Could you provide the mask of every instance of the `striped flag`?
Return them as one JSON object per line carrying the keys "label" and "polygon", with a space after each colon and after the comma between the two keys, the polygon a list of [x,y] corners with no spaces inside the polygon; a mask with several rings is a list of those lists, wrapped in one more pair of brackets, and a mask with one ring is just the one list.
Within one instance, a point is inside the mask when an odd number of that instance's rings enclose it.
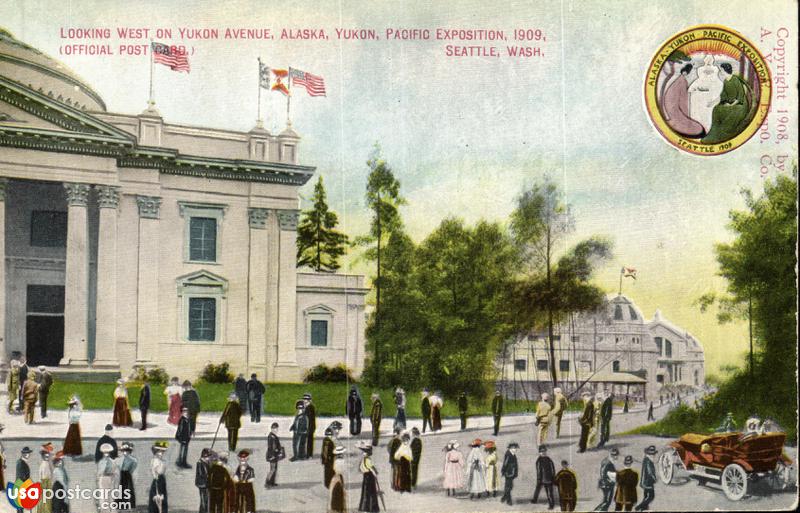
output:
{"label": "striped flag", "polygon": [[322,77],[296,69],[290,68],[290,76],[292,85],[301,86],[305,88],[308,95],[313,97],[318,96],[326,96],[324,80]]}
{"label": "striped flag", "polygon": [[190,73],[190,66],[186,52],[179,52],[176,47],[171,47],[165,44],[156,42],[151,42],[151,48],[154,62],[167,66],[174,71]]}

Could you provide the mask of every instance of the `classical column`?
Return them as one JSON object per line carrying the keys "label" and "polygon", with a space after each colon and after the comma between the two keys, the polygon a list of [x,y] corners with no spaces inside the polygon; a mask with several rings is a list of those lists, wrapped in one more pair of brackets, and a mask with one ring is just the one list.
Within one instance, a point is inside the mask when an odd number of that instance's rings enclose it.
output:
{"label": "classical column", "polygon": [[279,227],[278,256],[279,264],[278,289],[278,349],[274,380],[292,382],[300,379],[299,370],[296,360],[296,343],[297,339],[296,326],[296,283],[297,279],[296,260],[296,232],[299,212],[295,210],[277,210]]}
{"label": "classical column", "polygon": [[159,327],[158,302],[158,285],[159,217],[161,198],[150,196],[137,196],[139,215],[138,273],[137,302],[137,340],[136,363],[142,365],[148,365],[153,364],[158,342]]}
{"label": "classical column", "polygon": [[116,326],[117,284],[117,217],[119,202],[119,188],[110,186],[96,186],[99,212],[98,256],[97,261],[96,327],[95,358],[93,362],[93,367],[118,367]]}
{"label": "classical column", "polygon": [[4,371],[8,364],[8,360],[6,342],[6,259],[5,244],[5,202],[7,182],[6,178],[0,178],[0,376],[5,377]]}
{"label": "classical column", "polygon": [[87,205],[90,186],[86,184],[74,183],[65,183],[64,187],[67,195],[68,215],[65,279],[64,344],[64,353],[60,365],[83,366],[88,365],[88,283],[89,249],[87,219]]}
{"label": "classical column", "polygon": [[267,228],[268,210],[263,208],[250,208],[248,212],[249,218],[249,261],[248,284],[248,371],[258,373],[260,379],[265,380],[267,368],[267,281],[269,256]]}

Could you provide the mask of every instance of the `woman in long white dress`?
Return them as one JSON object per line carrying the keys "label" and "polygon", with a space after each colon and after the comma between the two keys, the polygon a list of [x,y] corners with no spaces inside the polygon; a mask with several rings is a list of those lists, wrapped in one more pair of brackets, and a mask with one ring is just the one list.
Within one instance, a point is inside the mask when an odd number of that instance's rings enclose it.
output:
{"label": "woman in long white dress", "polygon": [[466,488],[470,495],[470,499],[480,498],[481,494],[487,493],[485,471],[486,473],[486,465],[481,439],[477,439],[472,442],[470,451],[467,457],[466,466]]}
{"label": "woman in long white dress", "polygon": [[594,409],[592,428],[590,429],[587,441],[587,448],[596,448],[600,440],[601,420],[601,409],[603,401],[603,397],[601,393],[597,393],[593,401]]}
{"label": "woman in long white dress", "polygon": [[101,445],[100,450],[103,456],[97,465],[97,489],[103,491],[103,498],[97,498],[98,508],[98,512],[103,513],[117,513],[116,505],[111,496],[112,491],[115,489],[119,481],[118,467],[110,455],[114,449],[111,444],[105,443]]}

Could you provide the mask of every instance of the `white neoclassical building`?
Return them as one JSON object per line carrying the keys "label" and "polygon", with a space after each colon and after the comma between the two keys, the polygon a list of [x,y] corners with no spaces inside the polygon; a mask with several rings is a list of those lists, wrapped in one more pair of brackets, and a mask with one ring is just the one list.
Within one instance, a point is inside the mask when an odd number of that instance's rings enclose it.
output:
{"label": "white neoclassical building", "polygon": [[27,355],[28,362],[75,370],[126,374],[134,365],[161,366],[171,373],[192,378],[207,363],[228,361],[235,372],[256,372],[272,381],[298,381],[306,369],[318,363],[345,363],[359,374],[364,360],[364,300],[367,292],[361,276],[304,272],[296,269],[296,232],[299,188],[311,178],[316,168],[298,164],[299,136],[289,127],[277,136],[259,127],[247,132],[168,124],[153,106],[138,115],[109,113],[100,95],[63,65],[0,29],[0,259],[0,366],[16,355]]}
{"label": "white neoclassical building", "polygon": [[[632,399],[642,401],[658,401],[660,397],[680,390],[703,386],[705,382],[704,352],[700,342],[687,331],[670,322],[656,309],[652,319],[646,319],[640,309],[624,294],[607,298],[605,306],[599,313],[579,316],[556,327],[554,337],[556,372],[560,386],[569,391],[579,387],[583,390],[613,392],[619,397],[629,394]],[[516,396],[535,395],[551,389],[552,385],[546,332],[535,332],[513,344],[506,353],[506,361],[500,361],[501,372],[507,385],[518,388]]]}

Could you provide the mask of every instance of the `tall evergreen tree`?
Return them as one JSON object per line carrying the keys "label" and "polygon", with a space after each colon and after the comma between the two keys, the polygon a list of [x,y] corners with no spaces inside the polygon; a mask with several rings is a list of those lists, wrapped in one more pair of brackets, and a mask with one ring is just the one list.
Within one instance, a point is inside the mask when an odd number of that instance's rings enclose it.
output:
{"label": "tall evergreen tree", "polygon": [[331,211],[327,203],[325,190],[322,177],[319,177],[314,189],[312,209],[303,211],[302,217],[297,229],[297,267],[308,266],[319,272],[334,272],[340,268],[339,258],[345,254],[345,248],[348,243],[348,236],[336,230],[338,223],[338,218],[335,212]]}
{"label": "tall evergreen tree", "polygon": [[[367,163],[370,170],[365,198],[368,207],[372,215],[369,233],[356,239],[356,243],[367,248],[365,255],[367,259],[376,261],[376,275],[373,283],[376,293],[375,310],[372,321],[379,331],[381,322],[381,290],[383,286],[382,279],[382,252],[388,239],[393,232],[402,227],[402,223],[399,213],[399,207],[406,202],[400,195],[400,183],[395,177],[389,165],[381,156],[379,147],[376,143],[375,148]],[[381,368],[381,350],[379,342],[374,345],[374,358],[377,368]]]}

